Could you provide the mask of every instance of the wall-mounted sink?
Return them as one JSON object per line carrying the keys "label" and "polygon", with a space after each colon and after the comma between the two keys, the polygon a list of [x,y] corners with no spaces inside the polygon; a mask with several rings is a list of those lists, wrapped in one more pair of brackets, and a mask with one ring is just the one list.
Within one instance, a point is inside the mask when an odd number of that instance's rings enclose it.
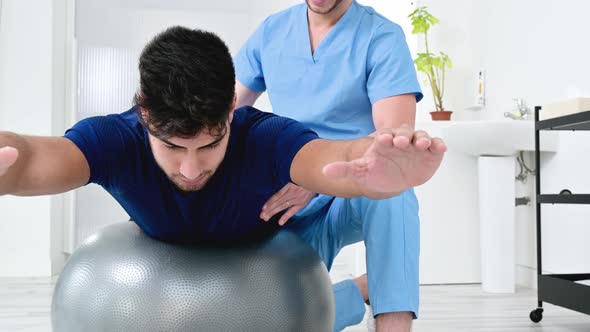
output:
{"label": "wall-mounted sink", "polygon": [[[442,128],[442,136],[446,143],[450,152],[463,153],[477,157],[478,161],[479,209],[480,215],[481,267],[482,287],[484,291],[495,293],[514,293],[515,289],[515,181],[516,155],[521,151],[535,151],[535,137],[534,122],[527,120],[511,120],[507,119],[491,121],[455,121]],[[542,132],[540,139],[540,150],[544,152],[557,151],[558,145],[558,132]]]}
{"label": "wall-mounted sink", "polygon": [[[507,120],[475,121],[458,121],[454,122],[442,129],[444,139],[450,150],[476,156],[510,156],[515,155],[520,151],[534,151],[535,146],[534,135],[534,122],[527,120]],[[543,132],[541,139],[541,151],[556,151],[558,144],[558,132]]]}

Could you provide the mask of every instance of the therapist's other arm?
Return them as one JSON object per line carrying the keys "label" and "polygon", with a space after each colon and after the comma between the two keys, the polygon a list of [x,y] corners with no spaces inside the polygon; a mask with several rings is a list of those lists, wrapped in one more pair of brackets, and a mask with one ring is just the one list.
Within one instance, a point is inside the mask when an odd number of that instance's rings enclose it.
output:
{"label": "therapist's other arm", "polygon": [[237,96],[235,109],[245,106],[253,106],[256,101],[263,92],[254,91],[245,86],[240,82],[236,80],[235,88],[236,98]]}
{"label": "therapist's other arm", "polygon": [[438,138],[432,138],[424,131],[414,131],[406,126],[399,129],[383,129],[371,137],[345,141],[333,141],[321,139],[314,140],[305,145],[296,155],[291,166],[291,176],[293,181],[303,187],[316,192],[342,197],[351,197],[364,196],[374,199],[379,199],[396,196],[411,187],[423,184],[431,178],[440,165],[446,148],[442,140]]}
{"label": "therapist's other arm", "polygon": [[402,94],[381,99],[372,105],[372,113],[374,125],[377,131],[386,128],[399,128],[403,125],[407,125],[411,128],[415,128],[416,108],[416,98],[415,94]]}
{"label": "therapist's other arm", "polygon": [[83,154],[74,143],[64,137],[48,137],[26,136],[0,131],[0,195],[35,196],[62,193],[83,186],[88,182],[90,175],[90,169],[87,161]]}

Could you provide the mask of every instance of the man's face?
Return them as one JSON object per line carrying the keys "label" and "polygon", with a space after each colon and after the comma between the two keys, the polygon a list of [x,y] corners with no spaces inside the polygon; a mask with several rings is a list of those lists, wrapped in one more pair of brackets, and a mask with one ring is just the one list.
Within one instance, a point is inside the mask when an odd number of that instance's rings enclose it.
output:
{"label": "man's face", "polygon": [[230,132],[229,125],[231,121],[231,115],[224,135],[220,136],[212,135],[207,129],[191,138],[179,138],[175,137],[167,139],[159,138],[149,133],[149,139],[153,154],[158,165],[179,190],[187,192],[198,191],[204,187],[216,171],[223,160],[228,146]]}
{"label": "man's face", "polygon": [[306,0],[307,5],[309,9],[313,12],[317,14],[327,14],[331,12],[343,2],[343,0]]}

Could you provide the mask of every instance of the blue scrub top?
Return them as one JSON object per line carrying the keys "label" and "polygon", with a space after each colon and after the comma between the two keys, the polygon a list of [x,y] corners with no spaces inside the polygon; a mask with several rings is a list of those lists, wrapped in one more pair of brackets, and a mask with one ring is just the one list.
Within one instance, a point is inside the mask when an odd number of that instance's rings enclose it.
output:
{"label": "blue scrub top", "polygon": [[353,2],[347,11],[324,38],[312,55],[309,35],[306,3],[300,4],[268,17],[258,28],[234,58],[237,80],[253,91],[267,91],[275,113],[298,120],[316,132],[322,137],[334,139],[345,139],[368,135],[375,130],[372,117],[372,104],[384,98],[408,93],[415,94],[417,101],[423,98],[411,56],[402,30],[399,26],[380,15],[371,8]]}

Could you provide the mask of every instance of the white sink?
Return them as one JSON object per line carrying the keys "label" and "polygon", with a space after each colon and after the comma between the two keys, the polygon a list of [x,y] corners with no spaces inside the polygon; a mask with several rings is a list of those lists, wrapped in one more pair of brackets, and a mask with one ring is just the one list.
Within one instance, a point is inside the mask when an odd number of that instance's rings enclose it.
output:
{"label": "white sink", "polygon": [[[455,121],[442,129],[442,136],[450,151],[462,152],[469,155],[478,156],[510,156],[515,155],[520,151],[534,151],[535,147],[534,132],[534,122],[529,120],[515,120],[508,119],[504,120],[476,121]],[[542,131],[540,151],[556,151],[558,144],[558,132]]]}
{"label": "white sink", "polygon": [[[480,243],[482,289],[487,292],[498,293],[515,293],[515,199],[516,195],[515,186],[516,155],[521,151],[535,151],[535,137],[534,122],[529,120],[515,120],[507,119],[490,121],[455,121],[441,128],[441,134],[447,145],[449,152],[462,153],[478,157],[478,174],[480,222]],[[541,131],[540,151],[556,151],[558,146],[558,132]]]}

